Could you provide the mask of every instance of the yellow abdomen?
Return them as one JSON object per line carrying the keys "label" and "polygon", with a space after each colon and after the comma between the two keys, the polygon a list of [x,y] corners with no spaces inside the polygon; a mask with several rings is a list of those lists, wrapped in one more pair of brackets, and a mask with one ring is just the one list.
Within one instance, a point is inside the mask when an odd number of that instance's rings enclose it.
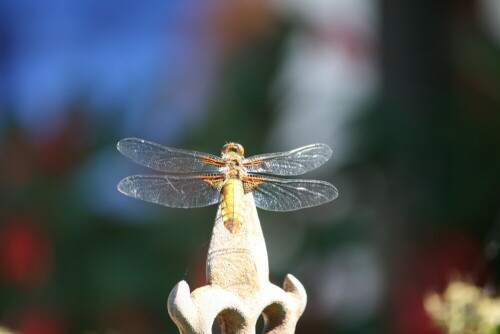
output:
{"label": "yellow abdomen", "polygon": [[242,182],[240,179],[228,179],[224,185],[221,192],[221,212],[224,225],[231,233],[236,233],[239,229],[243,221],[245,209],[244,194],[244,190]]}

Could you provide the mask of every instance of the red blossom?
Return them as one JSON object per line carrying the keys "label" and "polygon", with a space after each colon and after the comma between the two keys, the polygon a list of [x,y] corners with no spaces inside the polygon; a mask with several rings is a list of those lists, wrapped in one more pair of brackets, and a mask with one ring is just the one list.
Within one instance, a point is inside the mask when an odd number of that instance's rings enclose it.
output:
{"label": "red blossom", "polygon": [[65,332],[63,322],[61,318],[52,313],[46,311],[38,310],[34,310],[26,312],[21,318],[18,327],[18,333],[29,334],[64,334]]}
{"label": "red blossom", "polygon": [[23,285],[33,285],[38,286],[44,283],[51,266],[52,252],[49,240],[35,224],[32,220],[24,218],[14,218],[9,220],[0,227],[0,272],[3,278],[8,284]]}

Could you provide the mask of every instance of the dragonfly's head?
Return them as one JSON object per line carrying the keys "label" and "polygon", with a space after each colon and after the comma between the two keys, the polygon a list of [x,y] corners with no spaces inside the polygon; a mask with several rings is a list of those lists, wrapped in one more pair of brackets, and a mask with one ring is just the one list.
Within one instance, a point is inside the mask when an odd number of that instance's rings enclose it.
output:
{"label": "dragonfly's head", "polygon": [[228,143],[224,145],[221,151],[222,156],[224,156],[233,155],[230,153],[235,153],[239,155],[241,157],[243,157],[244,153],[244,149],[242,145],[238,143]]}

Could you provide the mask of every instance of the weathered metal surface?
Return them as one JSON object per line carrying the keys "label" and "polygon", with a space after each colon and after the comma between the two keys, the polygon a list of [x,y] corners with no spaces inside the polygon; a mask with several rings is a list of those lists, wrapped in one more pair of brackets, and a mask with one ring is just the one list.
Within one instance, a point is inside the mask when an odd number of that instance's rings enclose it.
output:
{"label": "weathered metal surface", "polygon": [[232,233],[225,227],[221,214],[221,208],[218,209],[207,258],[207,285],[190,292],[188,284],[184,281],[179,282],[170,293],[168,300],[168,312],[182,334],[211,334],[213,322],[217,318],[222,334],[247,334],[254,333],[258,318],[262,313],[264,320],[264,333],[273,334],[285,334],[294,333],[296,324],[303,312],[307,301],[307,297],[304,287],[294,276],[288,274],[284,281],[283,289],[269,282],[269,273],[267,251],[252,193],[245,195],[245,215],[241,227],[236,233]]}

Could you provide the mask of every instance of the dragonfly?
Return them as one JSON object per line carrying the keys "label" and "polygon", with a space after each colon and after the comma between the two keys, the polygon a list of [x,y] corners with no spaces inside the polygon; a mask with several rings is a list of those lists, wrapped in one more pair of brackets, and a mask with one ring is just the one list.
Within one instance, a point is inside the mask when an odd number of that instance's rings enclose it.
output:
{"label": "dragonfly", "polygon": [[248,158],[244,158],[244,149],[241,144],[232,142],[225,144],[222,148],[220,157],[211,154],[188,150],[172,148],[137,138],[126,138],[118,142],[117,149],[126,157],[137,163],[163,173],[159,174],[129,176],[120,181],[117,187],[123,194],[142,200],[174,208],[195,208],[220,203],[221,213],[224,225],[230,233],[235,234],[244,222],[246,205],[245,195],[252,192],[256,207],[272,211],[291,211],[323,204],[333,200],[338,196],[338,191],[333,185],[325,181],[302,179],[288,179],[274,176],[290,176],[301,175],[322,165],[331,157],[332,151],[329,146],[320,143],[308,145],[289,151],[256,155]]}

